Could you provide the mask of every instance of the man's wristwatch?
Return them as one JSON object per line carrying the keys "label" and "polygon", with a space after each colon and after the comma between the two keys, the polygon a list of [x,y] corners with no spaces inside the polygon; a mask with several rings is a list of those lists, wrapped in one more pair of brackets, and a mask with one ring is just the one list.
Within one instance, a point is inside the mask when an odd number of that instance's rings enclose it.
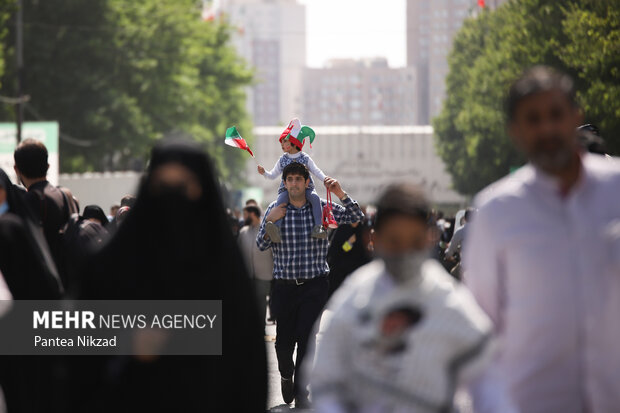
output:
{"label": "man's wristwatch", "polygon": [[342,201],[346,200],[346,199],[350,197],[348,195],[345,191],[344,194],[340,199]]}

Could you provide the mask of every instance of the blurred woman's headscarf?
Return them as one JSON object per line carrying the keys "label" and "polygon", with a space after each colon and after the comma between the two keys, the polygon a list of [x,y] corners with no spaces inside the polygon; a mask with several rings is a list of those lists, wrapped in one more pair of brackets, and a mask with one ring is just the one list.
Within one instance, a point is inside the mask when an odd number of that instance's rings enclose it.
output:
{"label": "blurred woman's headscarf", "polygon": [[95,257],[83,275],[84,283],[83,298],[140,300],[145,299],[204,299],[223,300],[223,356],[161,357],[156,362],[144,363],[133,359],[125,364],[118,377],[108,382],[104,404],[113,409],[122,405],[126,412],[130,406],[145,412],[149,405],[160,412],[165,405],[176,411],[189,411],[199,407],[204,411],[265,411],[267,380],[263,325],[253,293],[252,286],[236,243],[228,225],[216,175],[208,155],[195,144],[175,141],[159,143],[153,150],[148,170],[141,183],[135,205],[109,242]]}

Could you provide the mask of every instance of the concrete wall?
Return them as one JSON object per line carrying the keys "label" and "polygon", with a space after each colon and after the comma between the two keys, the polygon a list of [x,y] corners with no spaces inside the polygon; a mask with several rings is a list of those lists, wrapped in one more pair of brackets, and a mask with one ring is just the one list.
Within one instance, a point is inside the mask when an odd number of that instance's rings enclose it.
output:
{"label": "concrete wall", "polygon": [[142,175],[143,174],[129,171],[126,172],[86,173],[82,174],[61,174],[59,178],[59,185],[68,187],[79,201],[81,212],[86,205],[96,204],[100,206],[107,215],[112,204],[119,204],[122,197],[128,194],[136,194],[139,182]]}
{"label": "concrete wall", "polygon": [[[453,190],[450,176],[445,170],[445,165],[435,152],[432,127],[427,125],[391,126],[312,126],[316,133],[316,139],[311,149],[306,142],[304,152],[308,153],[323,172],[340,180],[345,190],[361,203],[372,203],[387,184],[400,180],[411,182],[423,187],[432,202],[439,204],[461,204],[466,200]],[[257,160],[269,171],[282,154],[278,139],[284,127],[255,127],[253,149]],[[247,173],[249,185],[263,189],[266,205],[276,198],[279,180],[269,180],[257,174],[255,161],[248,160]],[[325,186],[318,184],[318,194],[324,198],[326,194]]]}

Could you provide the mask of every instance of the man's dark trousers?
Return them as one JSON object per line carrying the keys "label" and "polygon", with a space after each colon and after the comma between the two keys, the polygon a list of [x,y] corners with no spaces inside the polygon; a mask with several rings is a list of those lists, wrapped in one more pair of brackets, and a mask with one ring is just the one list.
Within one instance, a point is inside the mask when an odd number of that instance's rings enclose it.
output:
{"label": "man's dark trousers", "polygon": [[[328,279],[325,275],[306,281],[301,285],[294,284],[296,282],[275,280],[273,287],[271,300],[272,310],[275,316],[277,325],[276,330],[276,341],[275,345],[279,370],[282,377],[291,378],[295,372],[295,395],[304,399],[308,395],[303,378],[300,373],[308,345],[313,343],[315,337],[312,330],[315,322],[321,314],[327,299],[329,288]],[[297,353],[295,362],[293,362],[293,354],[297,343]]]}

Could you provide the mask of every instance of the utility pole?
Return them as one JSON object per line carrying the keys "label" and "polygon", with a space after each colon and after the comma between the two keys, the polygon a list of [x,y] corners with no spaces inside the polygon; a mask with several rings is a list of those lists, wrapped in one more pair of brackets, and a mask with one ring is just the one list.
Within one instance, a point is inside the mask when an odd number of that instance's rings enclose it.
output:
{"label": "utility pole", "polygon": [[22,0],[17,0],[16,27],[16,35],[17,85],[17,98],[18,100],[16,108],[17,144],[21,143],[22,134],[23,112],[23,107],[24,103],[22,98],[23,90],[22,92],[23,84],[23,7]]}

